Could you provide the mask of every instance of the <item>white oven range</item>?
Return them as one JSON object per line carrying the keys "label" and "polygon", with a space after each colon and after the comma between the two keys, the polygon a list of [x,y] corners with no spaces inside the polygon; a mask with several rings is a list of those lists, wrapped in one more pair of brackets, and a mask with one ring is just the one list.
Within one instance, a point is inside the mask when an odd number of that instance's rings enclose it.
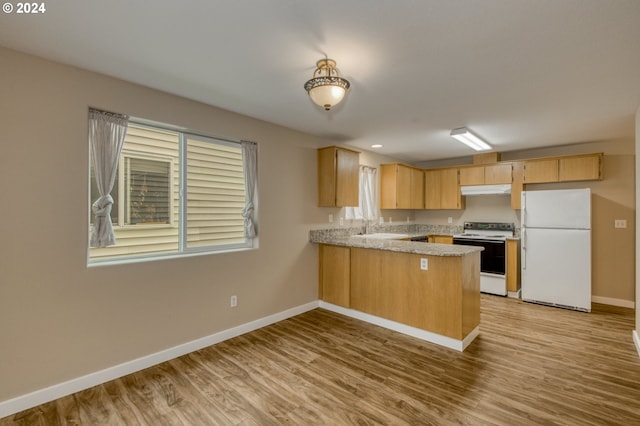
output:
{"label": "white oven range", "polygon": [[481,253],[480,291],[486,293],[504,296],[507,296],[506,271],[506,241],[508,237],[513,237],[515,228],[513,223],[490,222],[465,222],[462,234],[453,235],[453,243],[461,245],[479,246],[485,248]]}

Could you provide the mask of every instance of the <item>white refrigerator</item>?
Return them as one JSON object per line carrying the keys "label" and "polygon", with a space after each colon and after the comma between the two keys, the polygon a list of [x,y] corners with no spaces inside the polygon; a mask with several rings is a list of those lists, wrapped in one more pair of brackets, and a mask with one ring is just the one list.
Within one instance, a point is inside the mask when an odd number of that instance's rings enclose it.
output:
{"label": "white refrigerator", "polygon": [[522,191],[521,210],[521,276],[522,300],[589,312],[591,311],[591,194],[590,189],[572,189],[570,190],[556,190]]}

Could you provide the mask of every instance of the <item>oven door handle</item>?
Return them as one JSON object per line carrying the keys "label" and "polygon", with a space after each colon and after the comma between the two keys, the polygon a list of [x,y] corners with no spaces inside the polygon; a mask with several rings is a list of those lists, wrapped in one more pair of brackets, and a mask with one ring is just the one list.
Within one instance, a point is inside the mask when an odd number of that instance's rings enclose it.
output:
{"label": "oven door handle", "polygon": [[463,246],[465,242],[477,242],[495,244],[504,244],[506,240],[496,240],[475,238],[471,239],[467,238],[454,238],[454,243],[461,243]]}

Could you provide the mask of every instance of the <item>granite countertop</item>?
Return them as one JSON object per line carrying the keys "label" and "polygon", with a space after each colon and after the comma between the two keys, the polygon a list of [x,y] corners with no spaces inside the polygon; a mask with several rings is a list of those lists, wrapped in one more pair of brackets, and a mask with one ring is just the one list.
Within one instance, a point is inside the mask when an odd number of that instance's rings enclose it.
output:
{"label": "granite countertop", "polygon": [[[388,239],[367,238],[361,236],[335,235],[319,233],[315,234],[311,232],[310,241],[313,243],[381,250],[437,256],[463,256],[484,250],[482,247],[478,247],[458,245],[416,242]],[[427,235],[424,233],[404,233],[411,237]]]}

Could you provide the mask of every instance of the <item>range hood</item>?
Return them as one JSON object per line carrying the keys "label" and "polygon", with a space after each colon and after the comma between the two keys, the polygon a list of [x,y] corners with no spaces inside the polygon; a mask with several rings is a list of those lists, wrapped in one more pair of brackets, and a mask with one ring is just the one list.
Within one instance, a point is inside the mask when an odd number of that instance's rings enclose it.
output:
{"label": "range hood", "polygon": [[484,195],[503,195],[511,193],[511,184],[498,184],[494,185],[485,185],[465,186],[461,186],[461,193],[463,196]]}

